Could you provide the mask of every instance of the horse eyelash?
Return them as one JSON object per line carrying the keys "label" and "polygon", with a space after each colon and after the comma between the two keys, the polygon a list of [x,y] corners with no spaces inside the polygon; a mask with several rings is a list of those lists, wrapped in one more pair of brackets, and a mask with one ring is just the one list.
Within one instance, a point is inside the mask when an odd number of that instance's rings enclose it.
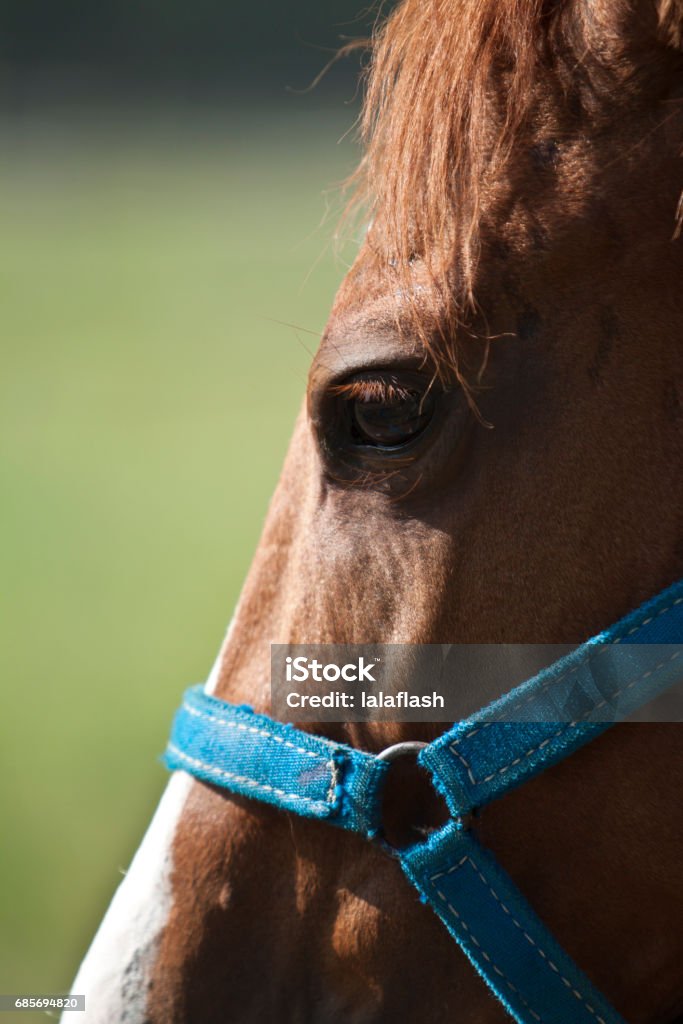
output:
{"label": "horse eyelash", "polygon": [[342,398],[347,401],[357,400],[362,402],[390,404],[401,402],[412,397],[414,392],[397,382],[378,377],[350,382],[346,384],[336,385],[329,388],[329,393],[334,396]]}

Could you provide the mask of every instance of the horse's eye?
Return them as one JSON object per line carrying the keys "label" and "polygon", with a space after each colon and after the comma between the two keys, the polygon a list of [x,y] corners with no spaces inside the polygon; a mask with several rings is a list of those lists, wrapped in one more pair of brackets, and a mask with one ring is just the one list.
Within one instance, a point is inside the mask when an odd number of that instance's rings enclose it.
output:
{"label": "horse's eye", "polygon": [[337,386],[332,391],[343,400],[345,426],[348,439],[353,445],[374,447],[380,449],[395,449],[406,445],[422,433],[432,418],[434,407],[434,398],[431,390],[423,381],[388,373],[372,372],[357,377],[349,383]]}

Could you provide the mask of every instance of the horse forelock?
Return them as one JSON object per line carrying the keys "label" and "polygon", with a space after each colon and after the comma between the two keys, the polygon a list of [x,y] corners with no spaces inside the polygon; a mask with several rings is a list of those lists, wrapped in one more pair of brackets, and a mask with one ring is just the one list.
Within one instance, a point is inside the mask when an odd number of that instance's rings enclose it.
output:
{"label": "horse forelock", "polygon": [[[669,6],[679,8],[680,0],[661,0],[649,24],[631,3],[578,4],[573,0],[405,0],[377,28],[371,42],[361,126],[365,154],[349,183],[353,190],[347,213],[360,211],[368,222],[367,245],[394,276],[403,297],[414,295],[414,266],[419,263],[428,284],[410,301],[412,325],[434,358],[459,375],[454,337],[476,310],[475,277],[480,260],[483,218],[492,201],[503,196],[506,176],[522,147],[535,146],[537,162],[553,163],[557,137],[568,131],[598,132],[585,118],[599,120],[602,93],[616,97],[631,75],[635,81],[642,71],[628,49],[637,35],[627,23],[634,18],[643,40],[656,41],[657,18],[663,34],[658,42],[671,43]],[[551,93],[562,110],[563,124],[553,124],[547,113]]]}
{"label": "horse forelock", "polygon": [[[568,4],[567,0],[549,4],[544,0],[408,0],[399,6],[377,31],[372,43],[361,126],[366,153],[352,181],[356,188],[352,205],[363,205],[372,218],[371,233],[396,269],[406,268],[417,259],[428,260],[431,276],[461,308],[471,298],[483,193],[492,170],[501,168],[509,157],[532,104],[538,67],[549,64],[555,31]],[[458,281],[440,280],[458,260]]]}

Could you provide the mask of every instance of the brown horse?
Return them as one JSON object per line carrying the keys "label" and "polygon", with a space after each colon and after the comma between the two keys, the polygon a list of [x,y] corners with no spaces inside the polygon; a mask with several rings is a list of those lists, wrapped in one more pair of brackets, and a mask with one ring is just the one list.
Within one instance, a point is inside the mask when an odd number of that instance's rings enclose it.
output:
{"label": "brown horse", "polygon": [[[577,643],[683,575],[683,319],[680,228],[683,124],[683,3],[679,0],[403,0],[373,39],[364,117],[367,150],[355,184],[371,224],[353,267],[341,287],[311,371],[308,392],[243,595],[208,685],[216,695],[269,711],[270,642]],[[88,1024],[211,1024],[215,1022],[500,1022],[508,1019],[428,907],[421,906],[395,862],[359,838],[217,790],[177,773],[74,985],[86,995]],[[574,959],[631,1024],[671,1024],[683,1014],[682,753],[677,725],[622,725],[483,812],[476,829]],[[401,739],[433,738],[443,725],[321,725],[316,730],[373,752]],[[412,804],[426,822],[440,812],[409,777],[392,818]]]}

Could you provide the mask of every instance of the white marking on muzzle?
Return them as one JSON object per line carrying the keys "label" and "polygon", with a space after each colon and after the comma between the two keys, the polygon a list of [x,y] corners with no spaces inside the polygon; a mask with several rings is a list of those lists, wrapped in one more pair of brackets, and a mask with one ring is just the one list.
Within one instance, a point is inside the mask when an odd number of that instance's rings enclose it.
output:
{"label": "white marking on muzzle", "polygon": [[157,945],[170,911],[172,899],[170,875],[172,868],[172,845],[174,836],[192,781],[188,776],[178,772],[172,775],[149,827],[125,877],[117,890],[72,986],[72,993],[85,995],[85,1012],[66,1012],[61,1019],[64,1024],[141,1024],[145,1019],[145,1007],[150,972],[154,964]]}
{"label": "white marking on muzzle", "polygon": [[[158,944],[172,906],[172,850],[175,833],[192,783],[192,778],[181,772],[174,772],[139,848],[105,915],[74,981],[71,992],[85,995],[86,1010],[63,1013],[61,1024],[143,1024],[150,977],[155,963]],[[212,692],[218,679],[223,650],[228,641],[234,620],[228,626],[227,635],[206,683],[207,692]]]}

